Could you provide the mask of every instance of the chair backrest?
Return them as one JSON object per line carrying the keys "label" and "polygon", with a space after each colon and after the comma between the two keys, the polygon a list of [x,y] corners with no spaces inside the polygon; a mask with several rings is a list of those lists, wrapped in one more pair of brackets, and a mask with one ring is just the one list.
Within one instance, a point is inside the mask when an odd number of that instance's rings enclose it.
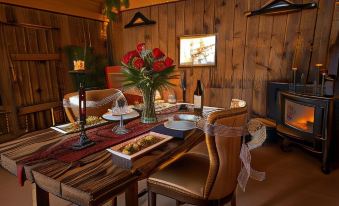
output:
{"label": "chair backrest", "polygon": [[121,66],[109,66],[105,68],[106,79],[107,87],[108,88],[112,88],[121,89],[123,85],[124,76],[123,75],[121,72]]}
{"label": "chair backrest", "polygon": [[[231,194],[235,190],[237,183],[237,177],[240,171],[240,167],[241,165],[239,156],[241,147],[241,135],[237,135],[230,137],[224,137],[214,136],[206,134],[206,142],[208,150],[209,155],[210,165],[209,172],[204,190],[204,194],[205,198],[212,199],[219,199]],[[207,120],[209,124],[215,124],[215,123],[231,127],[240,127],[245,126],[247,119],[247,106],[243,107],[226,110],[214,112],[209,116]]]}
{"label": "chair backrest", "polygon": [[[66,115],[70,122],[75,122],[79,116],[78,103],[77,104],[78,98],[78,92],[72,92],[74,93],[67,94],[64,96],[64,100],[72,102],[74,101],[75,105],[71,107],[64,107],[65,109]],[[94,90],[86,91],[86,101],[99,101],[117,92],[119,92],[119,90],[115,89],[105,89],[103,90]],[[99,117],[103,115],[103,114],[107,112],[107,110],[111,108],[113,104],[113,102],[108,102],[105,104],[95,108],[87,107],[86,110],[86,115],[89,116],[95,116]]]}

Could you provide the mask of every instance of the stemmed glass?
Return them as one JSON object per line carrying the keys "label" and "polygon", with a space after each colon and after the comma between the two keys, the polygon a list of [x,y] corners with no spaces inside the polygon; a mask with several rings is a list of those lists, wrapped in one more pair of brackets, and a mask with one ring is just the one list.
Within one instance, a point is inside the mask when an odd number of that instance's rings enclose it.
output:
{"label": "stemmed glass", "polygon": [[124,111],[124,106],[125,108],[126,103],[125,99],[118,99],[117,102],[119,110],[120,120],[119,125],[115,126],[112,130],[115,134],[121,135],[125,134],[129,132],[129,130],[125,128],[123,121],[123,115],[126,113],[122,111]]}

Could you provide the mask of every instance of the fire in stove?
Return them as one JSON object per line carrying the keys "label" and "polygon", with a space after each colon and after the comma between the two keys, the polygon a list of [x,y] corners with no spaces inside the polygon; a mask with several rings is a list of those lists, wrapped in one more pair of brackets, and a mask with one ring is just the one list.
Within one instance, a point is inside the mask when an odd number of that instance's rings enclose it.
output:
{"label": "fire in stove", "polygon": [[286,100],[285,105],[285,124],[286,124],[292,127],[300,130],[304,132],[313,133],[314,118],[315,108],[311,106],[308,106],[293,102],[293,101]]}

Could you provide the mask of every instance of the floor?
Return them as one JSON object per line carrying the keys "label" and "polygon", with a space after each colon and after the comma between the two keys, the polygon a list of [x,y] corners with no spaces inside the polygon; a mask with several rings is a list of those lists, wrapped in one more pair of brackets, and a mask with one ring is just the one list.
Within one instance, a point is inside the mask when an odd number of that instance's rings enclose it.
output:
{"label": "floor", "polygon": [[[320,169],[320,162],[316,159],[308,154],[297,148],[288,153],[282,152],[277,144],[269,144],[257,149],[252,152],[253,167],[258,170],[266,172],[267,179],[261,183],[250,179],[245,192],[238,190],[237,206],[242,206],[316,206],[320,205],[335,206],[339,206],[339,169],[333,171],[328,175],[324,175]],[[3,169],[0,169],[0,206],[27,206],[32,205],[31,196],[31,188],[29,183],[26,183],[24,187],[19,187],[16,178]],[[51,195],[51,206],[72,206],[74,205]],[[158,196],[158,205],[163,206],[176,205],[173,200],[162,196]],[[147,206],[147,194],[139,199],[139,205]],[[124,198],[122,194],[118,199],[118,205],[124,206]],[[141,182],[139,186],[141,190],[145,186],[145,182]]]}

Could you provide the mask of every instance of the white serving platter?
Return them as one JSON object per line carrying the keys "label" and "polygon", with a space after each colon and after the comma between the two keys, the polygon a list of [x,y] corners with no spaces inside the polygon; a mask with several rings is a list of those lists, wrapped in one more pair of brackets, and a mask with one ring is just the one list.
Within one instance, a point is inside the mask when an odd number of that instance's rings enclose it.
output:
{"label": "white serving platter", "polygon": [[[118,156],[127,160],[131,160],[159,146],[167,142],[173,138],[172,136],[165,135],[153,132],[148,132],[150,133],[147,133],[132,139],[114,146],[106,150],[117,156]],[[149,135],[150,135],[163,138],[163,140],[145,148],[131,155],[128,155],[123,153],[119,151],[120,148],[125,146],[128,144],[138,141],[138,140],[143,138]]]}
{"label": "white serving platter", "polygon": [[[103,115],[102,116],[103,119],[110,121],[118,121],[120,120],[120,116],[112,115],[112,113],[110,112],[108,112]],[[137,111],[133,110],[133,111],[127,114],[122,115],[124,121],[125,120],[132,119],[138,117],[139,117],[139,113]]]}

